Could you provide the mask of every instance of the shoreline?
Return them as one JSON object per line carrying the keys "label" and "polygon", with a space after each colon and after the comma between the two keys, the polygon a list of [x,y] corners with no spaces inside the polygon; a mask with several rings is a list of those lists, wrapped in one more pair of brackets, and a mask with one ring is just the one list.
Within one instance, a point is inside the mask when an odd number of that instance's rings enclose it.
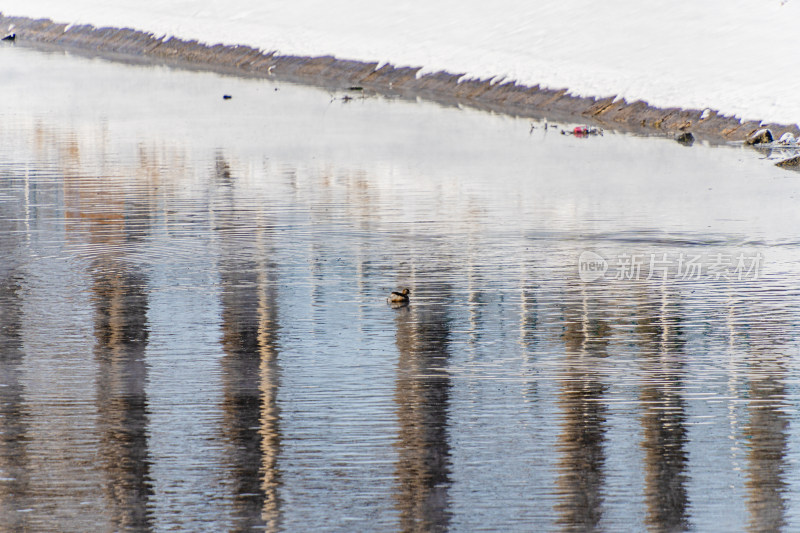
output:
{"label": "shoreline", "polygon": [[745,121],[710,110],[654,107],[641,100],[631,102],[613,97],[598,98],[573,96],[567,88],[559,89],[521,85],[514,82],[493,83],[482,79],[463,79],[462,75],[442,71],[417,76],[422,67],[397,67],[325,56],[311,57],[275,54],[244,45],[208,45],[199,41],[157,36],[140,30],[59,23],[50,20],[7,16],[0,12],[0,31],[4,35],[15,32],[19,44],[53,47],[116,60],[155,63],[182,68],[209,70],[225,74],[273,79],[345,90],[354,87],[380,94],[414,98],[418,97],[444,104],[466,106],[518,117],[588,123],[606,128],[652,135],[671,136],[690,131],[698,139],[714,142],[744,141],[753,131],[768,127],[777,138],[788,132],[800,138],[799,126],[754,121]]}

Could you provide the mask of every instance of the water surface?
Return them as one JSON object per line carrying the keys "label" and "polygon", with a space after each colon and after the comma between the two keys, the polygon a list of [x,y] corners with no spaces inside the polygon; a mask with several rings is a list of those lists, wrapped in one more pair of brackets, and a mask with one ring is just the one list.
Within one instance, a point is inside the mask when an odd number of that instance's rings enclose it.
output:
{"label": "water surface", "polygon": [[[771,166],[762,153],[738,147],[681,146],[671,141],[613,134],[580,139],[530,121],[469,110],[316,89],[150,66],[133,66],[6,46],[0,48],[0,440],[0,530],[220,530],[317,531],[793,530],[800,528],[798,282],[799,177]],[[411,288],[411,305],[394,309],[385,302],[390,290]],[[608,269],[597,279],[587,268],[589,258]]]}

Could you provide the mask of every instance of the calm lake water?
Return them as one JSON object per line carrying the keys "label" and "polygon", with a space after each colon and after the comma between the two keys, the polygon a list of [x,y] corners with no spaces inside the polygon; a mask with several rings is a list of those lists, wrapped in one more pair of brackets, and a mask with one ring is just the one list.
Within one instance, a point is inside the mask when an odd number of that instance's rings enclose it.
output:
{"label": "calm lake water", "polygon": [[[748,531],[800,529],[800,209],[800,175],[775,168],[759,151],[613,134],[579,138],[524,120],[471,110],[151,66],[132,66],[2,45],[0,62],[0,531],[245,531],[643,531]],[[385,300],[390,291],[410,287],[411,305],[393,308]]]}

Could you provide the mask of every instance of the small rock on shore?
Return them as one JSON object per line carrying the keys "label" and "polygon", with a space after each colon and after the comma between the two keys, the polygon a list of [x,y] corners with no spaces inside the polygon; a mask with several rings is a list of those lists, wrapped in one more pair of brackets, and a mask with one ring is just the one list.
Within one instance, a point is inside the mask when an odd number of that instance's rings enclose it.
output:
{"label": "small rock on shore", "polygon": [[692,145],[695,139],[691,132],[683,132],[675,137],[675,140],[679,143],[688,146]]}
{"label": "small rock on shore", "polygon": [[782,168],[794,169],[795,170],[800,170],[800,155],[794,157],[780,161],[775,165]]}
{"label": "small rock on shore", "polygon": [[750,134],[745,141],[747,145],[751,145],[769,143],[773,142],[773,136],[771,131],[765,127],[761,129],[757,130]]}

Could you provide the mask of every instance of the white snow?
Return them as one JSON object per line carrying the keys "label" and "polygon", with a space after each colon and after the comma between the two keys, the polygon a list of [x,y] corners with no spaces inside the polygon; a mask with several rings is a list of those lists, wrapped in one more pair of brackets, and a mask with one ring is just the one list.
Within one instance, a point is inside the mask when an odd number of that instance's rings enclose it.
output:
{"label": "white snow", "polygon": [[800,24],[800,0],[704,0],[700,1],[568,0],[553,2],[418,0],[391,2],[372,0],[270,0],[4,0],[0,8],[5,15],[49,18],[58,22],[126,27],[208,43],[244,44],[285,54],[330,55],[346,59],[386,62],[399,66],[422,66],[425,72],[441,70],[483,78],[504,78],[526,84],[570,89],[573,94],[596,96],[620,95],[630,101],[641,99],[653,105],[702,109],[711,108],[742,118],[800,124],[800,54],[796,54]]}

